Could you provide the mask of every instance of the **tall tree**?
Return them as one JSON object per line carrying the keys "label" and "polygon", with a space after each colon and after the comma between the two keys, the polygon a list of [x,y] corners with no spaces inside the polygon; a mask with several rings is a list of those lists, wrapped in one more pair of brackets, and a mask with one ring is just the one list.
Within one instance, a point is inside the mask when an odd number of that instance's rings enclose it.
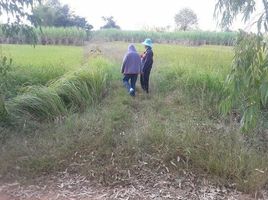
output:
{"label": "tall tree", "polygon": [[55,9],[56,7],[49,6],[45,5],[40,5],[35,8],[34,7],[33,13],[36,17],[37,15],[40,20],[41,20],[40,23],[42,26],[53,26],[55,23],[56,16],[57,10]]}
{"label": "tall tree", "polygon": [[268,4],[267,0],[258,1],[252,0],[218,0],[215,9],[215,16],[221,18],[220,23],[221,27],[229,27],[233,22],[237,15],[242,14],[244,21],[247,22],[253,14],[256,14],[257,2],[262,4],[262,10],[256,23],[257,29],[258,30],[256,34],[252,33],[248,33],[244,31],[240,31],[235,48],[234,47],[235,53],[231,71],[226,79],[225,88],[226,95],[224,100],[221,105],[222,112],[226,114],[234,107],[238,108],[242,115],[241,126],[245,131],[256,126],[260,118],[261,110],[268,107],[268,49],[266,40],[262,34],[268,30]]}
{"label": "tall tree", "polygon": [[188,30],[199,23],[198,22],[197,16],[192,9],[188,8],[182,8],[175,16],[175,23],[177,27],[181,30],[185,31]]}
{"label": "tall tree", "polygon": [[89,24],[85,18],[77,15],[73,14],[68,5],[61,5],[59,1],[57,0],[49,0],[43,4],[36,7],[35,7],[33,11],[34,15],[38,17],[41,21],[41,25],[44,26],[66,27],[70,27],[74,26],[76,27],[83,28],[89,31],[93,28],[93,26]]}
{"label": "tall tree", "polygon": [[105,21],[105,25],[100,28],[103,29],[110,29],[111,28],[120,29],[120,25],[119,27],[114,20],[113,16],[108,17],[104,17],[103,15],[102,19]]}

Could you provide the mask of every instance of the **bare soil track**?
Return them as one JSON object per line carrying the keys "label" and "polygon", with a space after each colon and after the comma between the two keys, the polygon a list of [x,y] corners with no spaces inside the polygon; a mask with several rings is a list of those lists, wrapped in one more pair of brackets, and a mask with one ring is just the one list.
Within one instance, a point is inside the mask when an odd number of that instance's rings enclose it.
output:
{"label": "bare soil track", "polygon": [[36,184],[30,185],[24,185],[17,182],[8,184],[0,184],[0,200],[103,200],[121,199],[127,200],[152,199],[159,200],[163,199],[196,200],[239,200],[268,199],[267,193],[263,192],[253,195],[245,195],[233,189],[217,186],[209,181],[204,177],[187,172],[180,174],[174,174],[163,168],[160,170],[152,170],[146,167],[144,163],[140,163],[140,170],[136,172],[129,172],[129,179],[111,183],[105,187],[94,180],[90,180],[85,177],[78,174],[70,174],[66,171],[53,176],[40,178],[36,180]]}

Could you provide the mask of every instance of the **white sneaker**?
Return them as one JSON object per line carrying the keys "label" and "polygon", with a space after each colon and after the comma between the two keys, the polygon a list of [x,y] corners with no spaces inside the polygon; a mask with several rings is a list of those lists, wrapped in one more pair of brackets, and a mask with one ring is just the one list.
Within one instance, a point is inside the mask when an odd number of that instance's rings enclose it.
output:
{"label": "white sneaker", "polygon": [[132,88],[131,87],[129,91],[130,95],[134,95],[135,90]]}

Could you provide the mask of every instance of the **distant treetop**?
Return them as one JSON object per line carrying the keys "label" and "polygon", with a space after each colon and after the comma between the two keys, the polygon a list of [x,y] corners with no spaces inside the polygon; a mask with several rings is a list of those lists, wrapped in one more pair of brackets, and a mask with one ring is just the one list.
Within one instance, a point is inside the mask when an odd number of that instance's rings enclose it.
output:
{"label": "distant treetop", "polygon": [[48,0],[44,2],[44,3],[37,6],[33,9],[33,14],[41,20],[41,26],[45,26],[66,27],[75,27],[82,28],[88,30],[92,30],[93,26],[89,24],[85,18],[74,14],[73,13],[70,9],[68,5],[63,5],[58,1],[60,0]]}
{"label": "distant treetop", "polygon": [[188,30],[192,28],[198,24],[198,21],[197,16],[192,9],[188,8],[182,8],[175,16],[175,23],[177,27],[181,30],[185,31]]}
{"label": "distant treetop", "polygon": [[108,17],[104,17],[103,15],[102,19],[105,21],[105,25],[100,28],[103,29],[108,29],[112,28],[116,29],[120,29],[120,25],[119,27],[114,20],[113,16]]}

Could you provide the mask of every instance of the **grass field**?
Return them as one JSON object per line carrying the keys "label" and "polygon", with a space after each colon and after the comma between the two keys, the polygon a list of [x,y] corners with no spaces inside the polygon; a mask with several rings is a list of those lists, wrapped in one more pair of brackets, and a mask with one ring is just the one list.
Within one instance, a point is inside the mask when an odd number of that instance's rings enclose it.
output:
{"label": "grass field", "polygon": [[[46,76],[43,86],[33,81],[27,89],[6,100],[9,111],[13,113],[13,119],[18,122],[11,122],[12,126],[0,126],[0,177],[10,178],[25,177],[29,179],[42,174],[49,174],[55,171],[68,169],[90,176],[92,170],[99,181],[113,181],[125,176],[128,170],[136,170],[132,167],[139,161],[148,163],[153,169],[163,165],[173,170],[190,170],[210,175],[224,184],[235,184],[236,188],[249,192],[254,192],[265,187],[268,181],[267,170],[268,163],[267,142],[260,132],[254,132],[250,135],[241,134],[236,123],[230,123],[219,115],[217,106],[223,94],[222,87],[230,66],[233,55],[232,49],[228,47],[216,46],[209,46],[189,47],[173,45],[154,45],[155,59],[151,82],[151,94],[147,95],[142,92],[139,86],[136,98],[130,97],[121,85],[120,67],[123,55],[127,48],[126,42],[92,44],[85,49],[74,47],[38,47],[34,50],[26,46],[3,46],[2,48],[13,56],[15,65],[12,73],[16,73],[17,69],[23,68],[30,81],[33,77],[31,71],[35,66],[38,70],[36,76]],[[101,55],[91,54],[91,50],[97,48],[101,50]],[[143,47],[137,43],[138,52],[143,52]],[[48,61],[54,68],[50,72]],[[44,68],[45,74],[39,70]],[[28,59],[33,58],[33,63]]]}
{"label": "grass field", "polygon": [[79,68],[83,65],[86,60],[84,60],[83,49],[82,47],[55,46],[38,46],[34,47],[30,45],[1,45],[0,55],[5,56],[13,59],[13,67],[10,74],[11,83],[9,87],[10,95],[14,96],[22,86],[37,85],[44,85],[48,82],[54,79],[58,78],[70,70],[74,70]]}
{"label": "grass field", "polygon": [[34,47],[31,45],[1,45],[1,53],[13,58],[15,66],[24,66],[22,67],[32,66],[38,68],[45,67],[51,65],[63,68],[67,70],[71,68],[80,67],[83,63],[83,47],[65,46],[44,46],[38,45]]}

